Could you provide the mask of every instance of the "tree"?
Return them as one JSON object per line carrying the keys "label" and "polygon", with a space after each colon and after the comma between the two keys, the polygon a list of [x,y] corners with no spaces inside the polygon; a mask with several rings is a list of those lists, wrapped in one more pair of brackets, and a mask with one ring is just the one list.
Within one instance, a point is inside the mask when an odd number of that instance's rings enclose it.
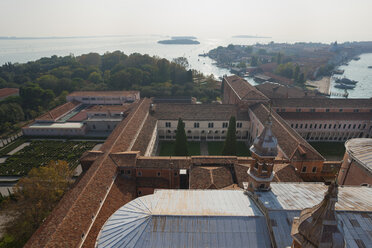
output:
{"label": "tree", "polygon": [[179,118],[177,128],[176,138],[174,150],[174,155],[177,156],[187,156],[189,155],[187,145],[187,139],[185,131],[185,125],[181,118]]}
{"label": "tree", "polygon": [[2,240],[0,243],[0,247],[22,247],[53,209],[70,186],[72,182],[72,177],[73,173],[70,169],[66,161],[62,161],[52,161],[46,166],[42,166],[38,168],[33,168],[26,177],[20,179],[15,188],[15,195],[16,203],[8,202],[7,206],[14,214],[14,218],[7,226],[6,235],[6,240]]}
{"label": "tree", "polygon": [[293,74],[293,78],[295,82],[297,81],[299,76],[300,70],[300,68],[298,64],[297,64],[294,70]]}
{"label": "tree", "polygon": [[257,66],[258,64],[258,62],[257,57],[253,56],[252,55],[251,62],[251,66]]}
{"label": "tree", "polygon": [[188,58],[182,57],[177,57],[179,58],[174,58],[172,62],[177,64],[181,66],[186,69],[187,68],[189,67],[189,63],[187,59]]}
{"label": "tree", "polygon": [[277,53],[276,62],[278,65],[282,63],[282,55],[279,51],[278,55]]}
{"label": "tree", "polygon": [[222,152],[222,155],[227,156],[231,155],[232,156],[236,156],[237,152],[236,130],[236,120],[234,116],[231,116],[230,121],[229,119],[229,124],[226,138]]}

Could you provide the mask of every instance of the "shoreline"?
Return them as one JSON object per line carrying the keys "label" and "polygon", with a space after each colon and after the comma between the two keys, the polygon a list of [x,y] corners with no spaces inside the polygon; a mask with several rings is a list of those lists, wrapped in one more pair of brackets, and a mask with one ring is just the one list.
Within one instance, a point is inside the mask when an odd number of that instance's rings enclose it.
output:
{"label": "shoreline", "polygon": [[327,76],[329,77],[324,77],[319,80],[307,80],[305,84],[306,85],[314,86],[319,92],[329,96],[330,95],[331,81],[331,77]]}

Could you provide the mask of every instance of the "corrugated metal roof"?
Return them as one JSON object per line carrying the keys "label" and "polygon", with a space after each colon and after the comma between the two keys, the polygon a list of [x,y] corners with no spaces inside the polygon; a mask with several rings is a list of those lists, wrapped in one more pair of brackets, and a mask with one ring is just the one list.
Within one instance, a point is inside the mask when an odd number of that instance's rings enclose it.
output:
{"label": "corrugated metal roof", "polygon": [[245,247],[248,243],[250,247],[271,247],[270,239],[265,218],[247,195],[243,191],[229,190],[158,190],[154,194],[138,198],[125,205],[113,214],[102,228],[96,243],[96,247],[157,247],[161,248],[168,247]]}
{"label": "corrugated metal roof", "polygon": [[[281,209],[292,210],[300,210],[311,207],[321,202],[324,196],[324,192],[327,190],[327,186],[322,183],[271,183],[271,191],[263,192],[258,193],[260,199],[267,208],[279,210]],[[343,187],[339,187],[338,201],[336,205],[336,210],[353,211],[372,211],[372,188],[364,187],[355,187],[347,186]]]}
{"label": "corrugated metal roof", "polygon": [[370,138],[356,138],[354,139],[348,140],[345,144],[346,149],[353,159],[357,160],[359,163],[371,172],[372,172],[372,139]]}
{"label": "corrugated metal roof", "polygon": [[[337,217],[340,222],[339,229],[344,231],[344,238],[348,247],[352,248],[365,247],[372,247],[372,213],[351,212],[345,211],[337,211]],[[272,227],[277,245],[278,248],[290,247],[293,241],[293,240],[290,234],[292,226],[293,218],[299,216],[301,211],[297,210],[276,210],[268,212],[272,223]]]}

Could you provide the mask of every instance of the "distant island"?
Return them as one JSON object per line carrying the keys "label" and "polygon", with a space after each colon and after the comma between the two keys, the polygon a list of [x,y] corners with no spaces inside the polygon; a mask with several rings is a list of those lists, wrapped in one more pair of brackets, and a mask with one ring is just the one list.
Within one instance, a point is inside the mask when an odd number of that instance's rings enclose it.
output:
{"label": "distant island", "polygon": [[157,42],[160,44],[185,44],[187,45],[200,44],[200,42],[196,40],[188,39],[172,39],[168,40],[162,40]]}
{"label": "distant island", "polygon": [[272,37],[264,36],[259,36],[245,35],[235,35],[237,36],[232,36],[232,38],[270,38]]}

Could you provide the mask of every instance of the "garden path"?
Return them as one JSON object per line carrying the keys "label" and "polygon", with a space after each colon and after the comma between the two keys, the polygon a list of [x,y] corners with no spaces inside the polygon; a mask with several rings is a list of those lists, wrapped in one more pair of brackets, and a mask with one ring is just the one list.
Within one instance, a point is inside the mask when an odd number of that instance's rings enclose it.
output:
{"label": "garden path", "polygon": [[200,147],[200,151],[201,155],[205,155],[205,156],[209,155],[208,150],[208,145],[206,141],[204,139],[202,142],[201,140]]}

